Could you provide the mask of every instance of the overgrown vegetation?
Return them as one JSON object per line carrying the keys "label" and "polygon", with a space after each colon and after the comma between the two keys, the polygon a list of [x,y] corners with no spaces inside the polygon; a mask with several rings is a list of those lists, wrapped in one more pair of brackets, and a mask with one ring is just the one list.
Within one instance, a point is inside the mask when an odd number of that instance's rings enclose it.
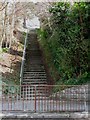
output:
{"label": "overgrown vegetation", "polygon": [[2,50],[0,54],[0,65],[2,69],[1,68],[1,72],[2,76],[0,76],[2,83],[8,85],[19,85],[20,83],[20,75],[21,63],[23,51],[24,45],[20,42],[24,40],[22,39],[25,39],[26,33],[24,32],[21,37],[21,39],[16,38],[14,37],[15,40],[13,40],[13,44],[12,44],[11,48],[2,48]]}
{"label": "overgrown vegetation", "polygon": [[[0,69],[1,71],[0,81],[0,85],[4,84],[3,85],[2,88],[4,93],[10,95],[8,94],[12,94],[12,98],[14,95],[15,94],[20,92],[19,90],[21,89],[19,88],[20,82],[20,75],[21,63],[23,51],[23,44],[19,43],[21,42],[16,42],[14,43],[13,43],[11,48],[10,49],[8,48],[3,48],[1,53],[0,54],[0,65],[2,69]],[[0,87],[1,89],[1,85]]]}
{"label": "overgrown vegetation", "polygon": [[55,84],[84,84],[89,82],[90,76],[88,63],[90,56],[89,51],[90,29],[90,3],[86,3],[82,2],[78,3],[75,3],[72,5],[68,3],[67,3],[60,2],[56,3],[51,7],[49,11],[51,15],[49,21],[47,25],[42,26],[40,30],[38,30],[39,41],[44,51],[46,58],[46,62],[47,62],[50,73],[55,82]]}

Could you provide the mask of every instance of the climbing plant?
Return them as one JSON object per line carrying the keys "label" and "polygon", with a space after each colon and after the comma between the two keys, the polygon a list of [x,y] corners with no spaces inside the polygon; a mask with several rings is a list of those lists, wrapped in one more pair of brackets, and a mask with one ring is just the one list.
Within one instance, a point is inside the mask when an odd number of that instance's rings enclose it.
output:
{"label": "climbing plant", "polygon": [[[51,13],[49,24],[39,30],[39,37],[44,49],[49,51],[45,54],[49,54],[50,55],[50,59],[48,59],[48,61],[51,65],[50,61],[54,65],[55,71],[57,71],[59,77],[56,77],[55,80],[57,83],[74,84],[81,84],[85,83],[89,81],[89,68],[88,64],[89,54],[89,44],[90,34],[89,36],[90,28],[90,3],[81,2],[77,3],[72,4],[74,5],[69,4],[71,3],[57,2],[49,9],[50,15]],[[55,74],[52,75],[55,76]]]}

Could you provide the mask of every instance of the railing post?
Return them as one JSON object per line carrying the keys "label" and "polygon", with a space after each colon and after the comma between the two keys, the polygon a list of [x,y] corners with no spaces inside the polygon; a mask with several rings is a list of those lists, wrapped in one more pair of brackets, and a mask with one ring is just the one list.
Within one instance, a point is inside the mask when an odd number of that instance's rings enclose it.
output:
{"label": "railing post", "polygon": [[2,108],[3,100],[2,101],[3,97],[3,87],[2,78],[2,74],[0,72],[0,105],[1,103],[0,108],[0,112],[2,112]]}
{"label": "railing post", "polygon": [[37,87],[36,89],[37,86],[35,84],[35,102],[34,100],[35,104],[35,113],[36,111],[36,91]]}
{"label": "railing post", "polygon": [[87,112],[88,111],[87,108],[87,98],[86,89],[84,89],[84,103],[85,111]]}

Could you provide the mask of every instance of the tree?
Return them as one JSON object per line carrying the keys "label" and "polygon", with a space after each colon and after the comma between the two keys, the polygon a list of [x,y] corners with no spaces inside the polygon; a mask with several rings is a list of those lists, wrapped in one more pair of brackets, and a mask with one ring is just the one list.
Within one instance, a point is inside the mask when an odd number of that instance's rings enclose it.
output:
{"label": "tree", "polygon": [[5,47],[11,48],[12,42],[14,41],[13,32],[13,31],[19,27],[21,23],[21,20],[23,20],[25,24],[27,18],[29,18],[29,19],[34,16],[30,9],[33,7],[33,3],[29,2],[31,3],[25,3],[13,2],[15,1],[11,2],[4,1],[4,2],[0,4],[0,15],[1,13],[0,26],[1,26],[0,29],[1,27],[0,34],[1,32],[0,38],[1,36],[0,43],[0,48]]}

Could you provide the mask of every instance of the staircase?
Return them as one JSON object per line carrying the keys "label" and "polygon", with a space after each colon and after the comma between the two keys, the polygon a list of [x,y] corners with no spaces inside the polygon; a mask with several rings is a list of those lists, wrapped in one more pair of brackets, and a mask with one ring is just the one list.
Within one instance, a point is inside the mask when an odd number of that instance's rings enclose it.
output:
{"label": "staircase", "polygon": [[[29,34],[27,38],[28,43],[27,46],[25,58],[24,70],[23,77],[22,85],[24,86],[21,91],[23,95],[24,98],[29,99],[33,98],[34,100],[36,93],[35,93],[37,90],[37,96],[39,96],[39,95],[44,97],[45,96],[46,98],[46,94],[44,94],[48,92],[47,88],[43,89],[43,85],[47,85],[47,77],[45,69],[43,62],[41,51],[40,51],[37,39],[37,36],[35,32],[33,32]],[[36,88],[33,86],[37,86],[37,88]]]}

